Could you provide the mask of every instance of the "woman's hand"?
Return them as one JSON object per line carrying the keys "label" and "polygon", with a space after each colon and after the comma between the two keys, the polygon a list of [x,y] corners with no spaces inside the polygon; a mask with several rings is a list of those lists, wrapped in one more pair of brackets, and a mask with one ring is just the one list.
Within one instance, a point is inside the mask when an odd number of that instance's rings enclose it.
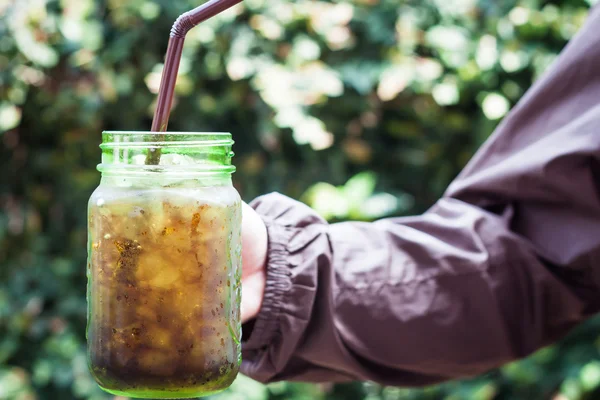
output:
{"label": "woman's hand", "polygon": [[242,260],[243,264],[242,271],[242,293],[241,316],[242,324],[256,317],[261,307],[266,283],[267,233],[266,226],[258,214],[246,203],[242,202]]}

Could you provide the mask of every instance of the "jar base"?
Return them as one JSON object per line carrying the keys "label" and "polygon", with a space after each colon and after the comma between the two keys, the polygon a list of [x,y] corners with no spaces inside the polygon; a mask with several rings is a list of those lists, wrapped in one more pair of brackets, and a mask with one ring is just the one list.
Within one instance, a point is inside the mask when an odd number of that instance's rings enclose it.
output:
{"label": "jar base", "polygon": [[224,391],[227,387],[210,391],[206,391],[198,392],[197,389],[188,391],[183,390],[174,392],[151,390],[131,390],[123,391],[105,388],[99,385],[102,390],[113,395],[132,398],[147,399],[190,399],[214,395]]}

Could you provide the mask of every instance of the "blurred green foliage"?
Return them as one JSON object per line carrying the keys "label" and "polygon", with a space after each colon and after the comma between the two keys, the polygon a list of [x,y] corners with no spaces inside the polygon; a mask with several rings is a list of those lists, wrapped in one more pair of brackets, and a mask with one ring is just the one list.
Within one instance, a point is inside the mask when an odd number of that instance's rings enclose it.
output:
{"label": "blurred green foliage", "polygon": [[[332,221],[350,219],[370,220],[387,216],[420,213],[433,203],[509,109],[548,66],[583,23],[593,0],[340,0],[335,2],[306,0],[246,0],[242,4],[192,30],[186,42],[170,129],[182,131],[224,130],[233,132],[236,140],[236,186],[246,200],[274,189],[305,201]],[[97,184],[100,133],[103,129],[148,130],[169,30],[178,14],[198,4],[189,0],[0,0],[0,130],[1,134],[0,237],[0,399],[107,399],[87,374],[85,359],[85,298],[86,200]],[[220,399],[415,399],[543,399],[600,399],[599,320],[592,320],[558,344],[521,361],[473,379],[422,389],[382,388],[372,384],[316,385],[281,383],[265,386],[241,376]]]}

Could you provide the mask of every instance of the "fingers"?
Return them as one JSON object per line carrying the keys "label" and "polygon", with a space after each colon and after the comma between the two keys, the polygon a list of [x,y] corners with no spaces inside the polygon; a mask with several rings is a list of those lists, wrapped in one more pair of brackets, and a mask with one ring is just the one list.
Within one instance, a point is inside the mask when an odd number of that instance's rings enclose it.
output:
{"label": "fingers", "polygon": [[260,216],[246,203],[242,203],[242,265],[243,263],[242,279],[256,272],[266,268],[266,263],[268,242],[266,226]]}
{"label": "fingers", "polygon": [[266,282],[266,268],[268,241],[266,226],[259,215],[247,204],[243,202],[242,209],[242,288],[241,319],[243,323],[256,317],[261,308]]}
{"label": "fingers", "polygon": [[259,272],[242,280],[242,291],[241,314],[241,321],[244,323],[256,317],[258,314],[262,305],[262,301],[264,296],[264,292],[266,283],[266,273],[262,272]]}

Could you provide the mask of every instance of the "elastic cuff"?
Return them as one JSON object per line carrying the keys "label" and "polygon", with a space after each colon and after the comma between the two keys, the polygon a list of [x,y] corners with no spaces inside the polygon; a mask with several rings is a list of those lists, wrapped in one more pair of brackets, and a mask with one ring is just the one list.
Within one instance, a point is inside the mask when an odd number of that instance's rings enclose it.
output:
{"label": "elastic cuff", "polygon": [[243,343],[243,351],[252,351],[262,349],[269,346],[279,333],[279,324],[278,319],[281,312],[281,306],[285,292],[291,287],[291,276],[290,269],[288,264],[289,254],[287,247],[291,234],[290,230],[283,226],[277,224],[263,216],[264,221],[267,228],[268,240],[267,267],[267,273],[265,291],[261,308],[257,317],[251,334],[247,341]]}

